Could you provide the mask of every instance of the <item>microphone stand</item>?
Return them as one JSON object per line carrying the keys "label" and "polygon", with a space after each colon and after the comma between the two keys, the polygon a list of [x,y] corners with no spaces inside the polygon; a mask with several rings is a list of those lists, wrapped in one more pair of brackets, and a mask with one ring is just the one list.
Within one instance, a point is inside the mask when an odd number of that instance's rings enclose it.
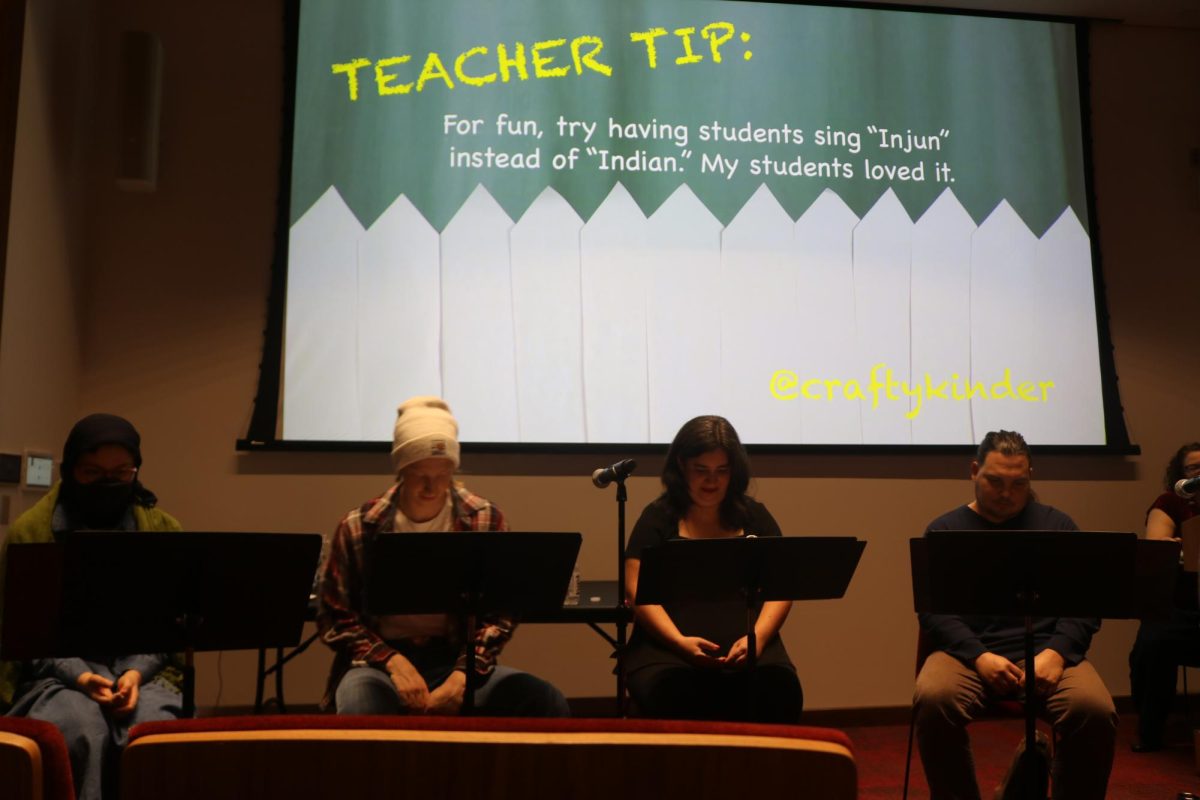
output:
{"label": "microphone stand", "polygon": [[593,484],[598,488],[604,488],[610,483],[616,482],[616,498],[618,505],[617,562],[616,639],[608,641],[615,643],[616,652],[614,656],[617,660],[617,701],[618,711],[621,717],[626,717],[627,706],[625,694],[625,678],[622,666],[622,660],[627,641],[627,628],[630,606],[627,600],[624,562],[625,554],[625,508],[627,500],[626,479],[636,469],[636,462],[631,459],[625,459],[608,467],[596,470],[592,476]]}
{"label": "microphone stand", "polygon": [[[617,538],[618,552],[617,564],[618,568],[617,579],[618,594],[617,598],[618,608],[624,611],[627,607],[624,560],[625,542],[625,511],[627,496],[625,477],[618,473],[616,477],[616,499],[618,506],[618,534]],[[627,641],[626,636],[626,617],[623,612],[616,623],[617,643],[616,653],[617,663],[617,683],[618,711],[621,718],[627,717],[627,708],[624,672],[621,661]]]}

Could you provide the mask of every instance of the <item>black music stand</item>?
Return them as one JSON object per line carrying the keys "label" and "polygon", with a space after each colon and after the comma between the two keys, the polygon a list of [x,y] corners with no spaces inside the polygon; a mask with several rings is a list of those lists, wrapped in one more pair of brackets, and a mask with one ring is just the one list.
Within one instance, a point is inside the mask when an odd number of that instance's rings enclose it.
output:
{"label": "black music stand", "polygon": [[[1150,598],[1138,596],[1154,577],[1150,572],[1165,569],[1160,578],[1172,591],[1178,555],[1177,543],[1140,542],[1134,533],[1063,531],[930,531],[925,537],[910,540],[914,602],[917,613],[995,616],[1025,619],[1025,753],[1032,757],[1036,723],[1033,626],[1034,617],[1138,618],[1169,599],[1170,590]],[[1036,770],[1028,769],[1030,798],[1039,794]]]}
{"label": "black music stand", "polygon": [[61,543],[9,545],[7,553],[4,624],[0,632],[0,658],[11,660],[78,656],[107,657],[139,653],[184,653],[183,715],[195,716],[193,652],[296,645],[299,641],[321,545],[319,534],[289,534],[173,532],[82,532],[69,535]]}
{"label": "black music stand", "polygon": [[[740,602],[744,607],[747,642],[747,669],[753,672],[757,661],[757,639],[754,627],[762,603],[768,601],[835,599],[843,597],[867,543],[852,537],[741,537],[728,539],[672,540],[642,551],[636,600],[637,605],[703,604],[709,607],[701,613],[716,612],[714,604]],[[748,699],[753,707],[753,686]]]}
{"label": "black music stand", "polygon": [[1180,543],[1173,540],[1139,539],[1137,545],[1133,593],[1132,599],[1137,618],[1143,620],[1164,620],[1169,618],[1175,606],[1180,568]]}
{"label": "black music stand", "polygon": [[478,618],[491,612],[515,616],[545,614],[561,610],[582,538],[579,533],[480,532],[454,532],[450,533],[396,533],[377,536],[367,560],[367,604],[370,615],[444,613],[458,616],[460,636],[465,645],[468,658],[463,713],[473,712],[476,683],[474,635]]}

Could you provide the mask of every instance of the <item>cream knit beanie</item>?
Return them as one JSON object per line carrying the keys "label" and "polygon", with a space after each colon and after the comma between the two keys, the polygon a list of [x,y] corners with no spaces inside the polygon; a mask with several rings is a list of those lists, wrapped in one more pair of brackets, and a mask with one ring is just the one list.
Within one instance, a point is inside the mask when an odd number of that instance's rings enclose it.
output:
{"label": "cream knit beanie", "polygon": [[447,404],[440,398],[429,396],[419,396],[408,399],[398,407],[397,418],[394,428],[394,444],[391,452],[394,470],[397,474],[408,465],[427,458],[447,458],[458,468],[460,461],[460,448],[457,439],[457,424]]}

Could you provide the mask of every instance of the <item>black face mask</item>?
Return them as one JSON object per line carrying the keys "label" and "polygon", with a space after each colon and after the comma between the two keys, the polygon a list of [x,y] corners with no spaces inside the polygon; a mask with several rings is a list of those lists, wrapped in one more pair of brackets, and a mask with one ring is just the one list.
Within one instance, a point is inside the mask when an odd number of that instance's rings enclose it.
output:
{"label": "black face mask", "polygon": [[82,484],[73,481],[63,483],[61,501],[73,515],[77,515],[87,526],[97,529],[112,528],[120,524],[126,511],[133,501],[135,482],[99,481],[88,484]]}

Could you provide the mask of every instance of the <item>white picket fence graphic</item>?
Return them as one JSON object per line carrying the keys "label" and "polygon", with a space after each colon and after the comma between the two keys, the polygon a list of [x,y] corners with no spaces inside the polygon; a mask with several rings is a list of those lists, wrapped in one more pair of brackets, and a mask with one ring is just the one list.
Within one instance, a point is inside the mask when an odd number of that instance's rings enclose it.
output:
{"label": "white picket fence graphic", "polygon": [[1103,444],[1104,429],[1090,245],[1086,232],[1069,207],[1039,240],[1005,201],[977,226],[949,188],[914,222],[891,189],[860,219],[828,189],[794,222],[764,184],[724,228],[685,184],[648,217],[619,183],[587,222],[550,187],[514,222],[483,186],[478,186],[440,235],[403,195],[365,232],[332,187],[294,224],[290,237],[282,434],[286,439],[377,440],[388,438],[397,403],[414,394],[442,395],[458,416],[462,441],[635,443],[669,441],[684,421],[705,412],[727,415],[748,443],[938,444],[976,442],[988,429],[1015,428],[1036,444]]}

